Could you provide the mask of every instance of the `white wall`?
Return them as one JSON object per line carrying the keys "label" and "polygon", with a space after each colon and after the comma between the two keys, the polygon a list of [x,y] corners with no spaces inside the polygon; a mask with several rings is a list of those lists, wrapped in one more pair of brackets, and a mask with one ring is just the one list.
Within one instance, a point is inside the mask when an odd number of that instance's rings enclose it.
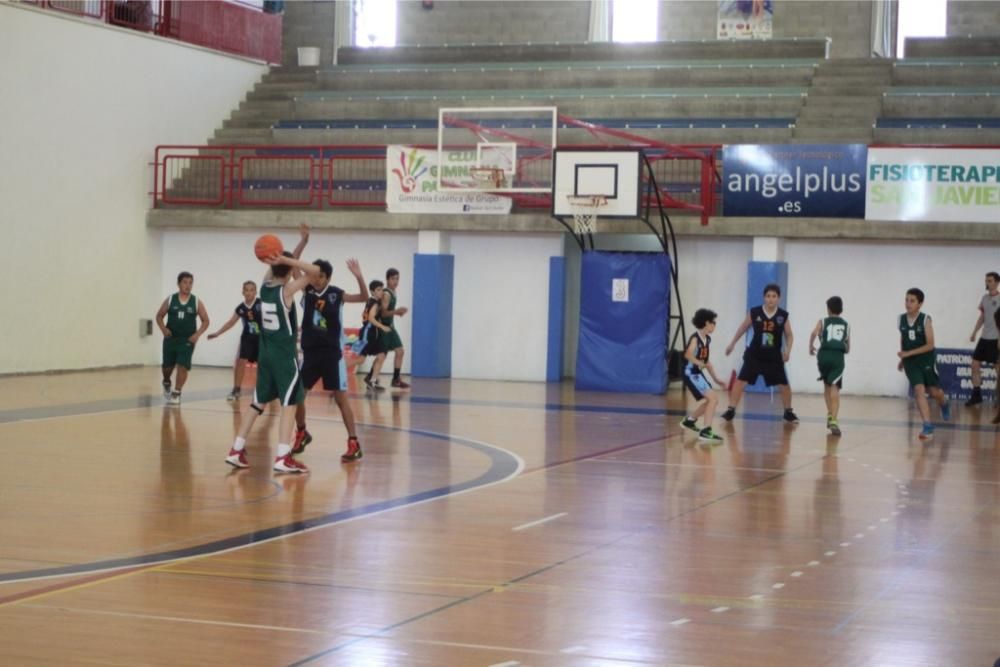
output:
{"label": "white wall", "polygon": [[0,156],[0,220],[9,240],[0,246],[0,261],[8,286],[2,298],[5,313],[15,313],[22,326],[6,326],[0,353],[0,373],[82,368],[150,362],[158,351],[158,339],[139,339],[139,318],[151,316],[161,295],[158,237],[144,227],[152,179],[149,166],[156,144],[181,143],[202,144],[266,70],[262,65],[126,30],[62,16],[57,13],[0,3]]}
{"label": "white wall", "polygon": [[[209,332],[215,331],[226,322],[242,299],[241,291],[244,280],[252,280],[259,284],[267,268],[253,254],[254,241],[263,231],[221,229],[189,230],[171,229],[162,232],[162,271],[158,276],[159,298],[147,308],[147,317],[153,317],[156,309],[166,296],[176,291],[176,275],[185,269],[195,277],[193,292],[205,303],[211,322]],[[342,233],[314,231],[301,258],[306,261],[322,258],[330,261],[334,269],[330,282],[350,293],[357,293],[357,283],[344,264],[351,256],[359,259],[366,285],[375,278],[384,282],[386,268],[396,267],[402,275],[396,299],[398,305],[412,307],[413,256],[416,251],[416,234],[399,232]],[[231,366],[237,352],[241,328],[238,324],[221,337],[212,341],[203,338],[196,347],[193,363],[203,365]],[[360,328],[363,304],[346,304],[344,310],[345,327]],[[409,353],[410,346],[411,314],[396,319],[396,326]],[[292,250],[298,242],[298,232],[278,232],[287,250]],[[159,363],[161,337],[158,333],[154,337],[158,345],[148,363]],[[404,360],[403,371],[409,373],[410,353]],[[392,368],[391,360],[384,366],[389,372]]]}
{"label": "white wall", "polygon": [[450,249],[455,258],[453,315],[453,333],[452,376],[457,378],[544,381],[546,376],[548,312],[549,258],[563,254],[563,237],[558,233],[537,235],[466,233],[450,235]]}

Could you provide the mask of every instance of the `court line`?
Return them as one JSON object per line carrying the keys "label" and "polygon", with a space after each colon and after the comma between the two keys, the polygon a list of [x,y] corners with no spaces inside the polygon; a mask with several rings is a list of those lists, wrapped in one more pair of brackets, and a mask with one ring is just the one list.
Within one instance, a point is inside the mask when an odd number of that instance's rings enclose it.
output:
{"label": "court line", "polygon": [[567,515],[566,511],[537,520],[517,526],[511,529],[513,532],[519,531],[539,525],[555,520]]}
{"label": "court line", "polygon": [[485,454],[493,463],[488,470],[472,480],[373,503],[332,513],[189,547],[123,558],[118,558],[60,567],[0,574],[0,584],[47,579],[93,572],[108,572],[139,565],[163,564],[229,552],[342,523],[428,502],[444,497],[450,497],[502,483],[517,476],[524,470],[524,461],[520,456],[495,445],[466,438],[417,429],[407,429],[369,425],[374,428],[404,432],[463,445]]}

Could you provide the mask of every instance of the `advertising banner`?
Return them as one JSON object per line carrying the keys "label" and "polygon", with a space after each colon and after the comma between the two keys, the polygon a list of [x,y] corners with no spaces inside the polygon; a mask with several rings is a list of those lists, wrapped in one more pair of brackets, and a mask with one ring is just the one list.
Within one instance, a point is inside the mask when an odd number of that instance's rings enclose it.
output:
{"label": "advertising banner", "polygon": [[720,0],[718,6],[717,39],[768,39],[772,38],[773,14],[773,0]]}
{"label": "advertising banner", "polygon": [[927,221],[940,222],[997,222],[1000,218],[1000,150],[991,149],[915,148],[870,148],[868,152],[867,179],[868,183],[865,216],[868,220]]}
{"label": "advertising banner", "polygon": [[[972,349],[953,349],[937,348],[937,371],[941,382],[941,386],[946,395],[953,399],[964,401],[971,397],[972,391],[971,369]],[[995,395],[997,384],[997,378],[994,365],[983,364],[981,368],[983,393],[989,395]]]}
{"label": "advertising banner", "polygon": [[865,218],[865,174],[867,146],[863,144],[830,145],[818,144],[751,145],[725,145],[723,151],[723,207],[725,216],[808,217]]}
{"label": "advertising banner", "polygon": [[[422,149],[404,145],[388,145],[386,155],[386,199],[388,213],[476,214],[509,214],[512,206],[511,198],[481,192],[466,192],[457,191],[439,192],[437,188],[437,151],[433,149]],[[469,152],[468,166],[459,163],[451,164],[451,169],[465,169],[475,165],[475,152]]]}

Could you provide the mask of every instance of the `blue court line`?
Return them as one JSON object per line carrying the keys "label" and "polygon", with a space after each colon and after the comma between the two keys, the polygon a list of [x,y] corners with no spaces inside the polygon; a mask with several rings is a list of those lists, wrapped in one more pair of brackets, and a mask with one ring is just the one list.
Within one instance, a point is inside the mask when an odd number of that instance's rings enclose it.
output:
{"label": "blue court line", "polygon": [[[372,425],[372,427],[412,434],[465,446],[485,455],[491,462],[489,469],[472,480],[382,501],[325,515],[184,548],[129,557],[117,558],[74,565],[0,574],[0,584],[10,582],[102,572],[210,555],[241,548],[338,523],[455,494],[502,481],[519,473],[523,466],[523,461],[509,452],[474,440],[429,431]],[[218,392],[212,392],[213,397],[219,396]]]}

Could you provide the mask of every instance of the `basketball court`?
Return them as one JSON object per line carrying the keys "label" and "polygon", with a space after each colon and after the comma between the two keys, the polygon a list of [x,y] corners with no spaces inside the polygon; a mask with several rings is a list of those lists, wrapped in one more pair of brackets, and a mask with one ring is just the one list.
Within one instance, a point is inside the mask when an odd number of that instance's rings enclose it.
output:
{"label": "basketball court", "polygon": [[222,462],[247,403],[226,403],[230,370],[195,368],[181,409],[164,407],[154,368],[0,379],[3,441],[22,444],[1,473],[5,499],[0,643],[10,664],[66,664],[80,659],[107,664],[623,665],[870,664],[992,664],[998,650],[992,624],[997,610],[973,602],[998,594],[994,566],[999,441],[988,410],[965,410],[928,445],[916,442],[919,420],[901,399],[845,398],[840,439],[827,437],[821,397],[797,397],[800,425],[786,425],[767,395],[750,396],[719,447],[705,448],[680,429],[681,393],[658,396],[574,391],[570,385],[424,379],[410,392],[374,398],[352,395],[366,457],[357,465],[340,465],[343,431],[335,404],[320,393],[307,399],[314,442],[303,457],[313,472],[300,476],[271,476],[274,418],[264,418],[248,444],[251,469],[234,472]]}

